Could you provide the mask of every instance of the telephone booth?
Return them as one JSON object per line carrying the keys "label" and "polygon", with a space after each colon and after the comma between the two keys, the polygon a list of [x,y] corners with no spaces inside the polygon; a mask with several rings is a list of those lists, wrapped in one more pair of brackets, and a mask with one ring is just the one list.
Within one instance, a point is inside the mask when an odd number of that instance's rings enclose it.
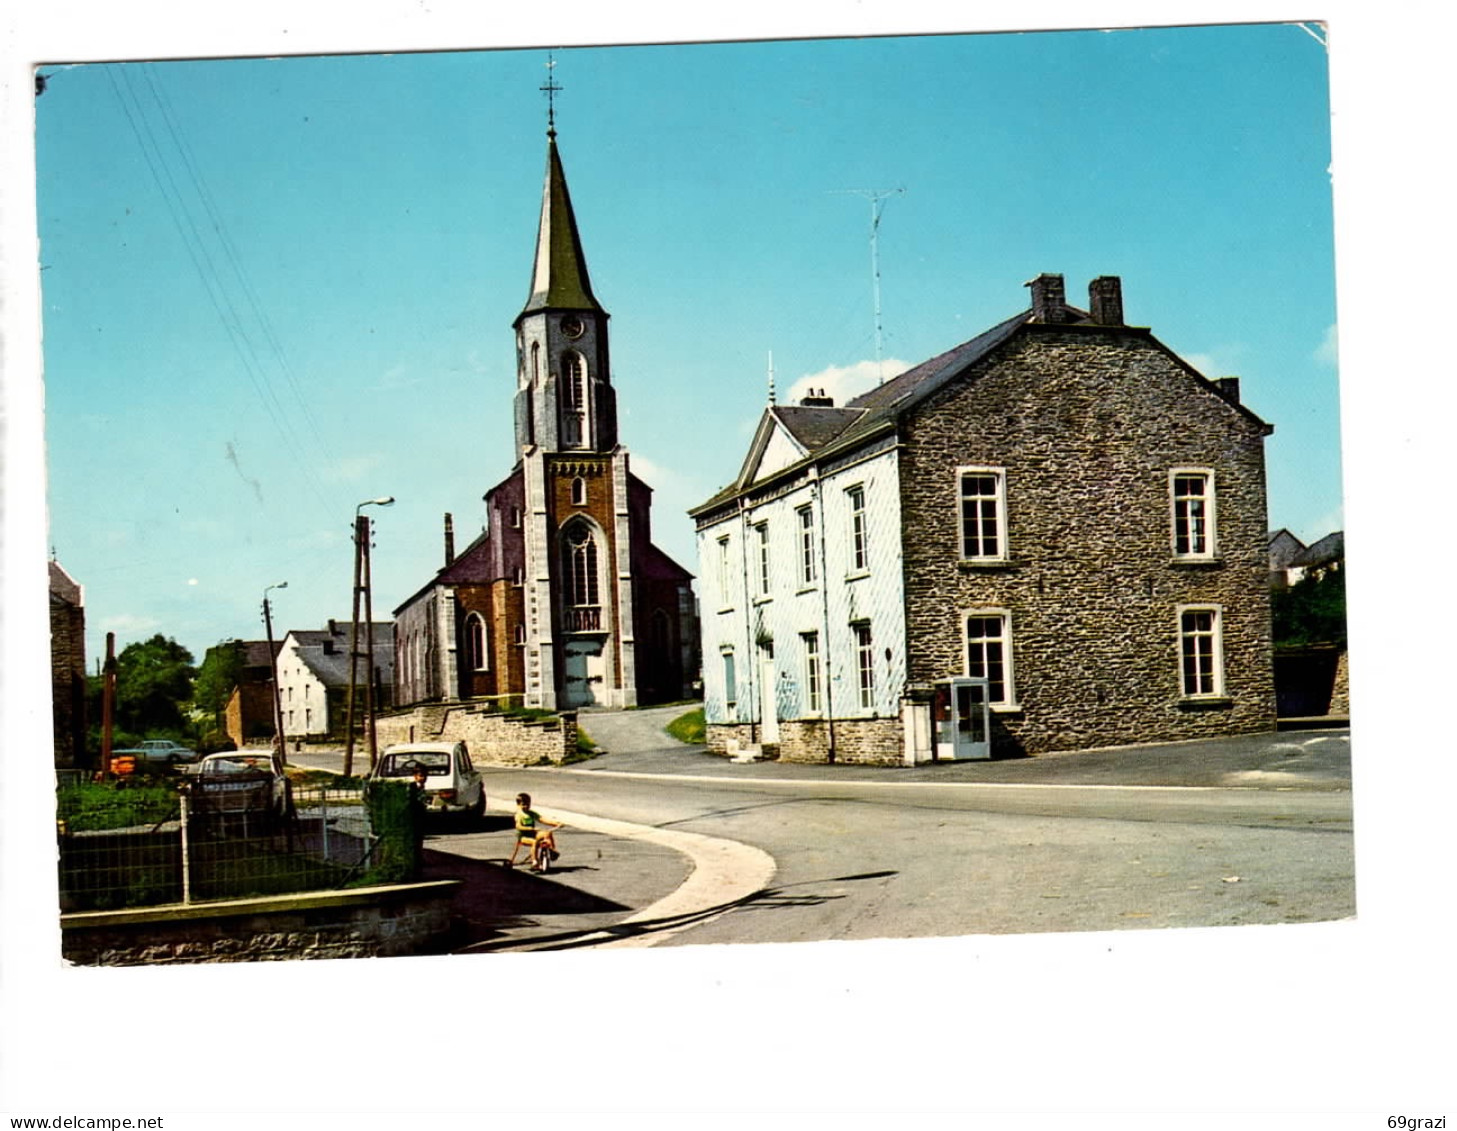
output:
{"label": "telephone booth", "polygon": [[933,760],[964,760],[991,759],[988,684],[986,678],[954,677],[938,681],[933,686],[932,716],[933,724]]}

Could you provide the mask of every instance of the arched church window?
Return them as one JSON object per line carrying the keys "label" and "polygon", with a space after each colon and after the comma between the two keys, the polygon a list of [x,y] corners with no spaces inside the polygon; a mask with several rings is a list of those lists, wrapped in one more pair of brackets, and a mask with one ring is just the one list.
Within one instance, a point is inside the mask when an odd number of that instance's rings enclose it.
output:
{"label": "arched church window", "polygon": [[465,627],[467,660],[470,670],[481,671],[488,669],[488,660],[486,628],[483,618],[478,614],[473,613],[467,618]]}
{"label": "arched church window", "polygon": [[585,424],[587,400],[585,359],[576,352],[566,352],[562,359],[563,374],[562,389],[562,435],[564,447],[583,447],[587,445],[586,429]]}
{"label": "arched church window", "polygon": [[586,523],[576,522],[567,529],[563,541],[563,564],[564,590],[567,604],[574,606],[595,606],[599,604],[598,555],[596,540],[591,529]]}
{"label": "arched church window", "polygon": [[573,479],[571,490],[571,500],[573,505],[582,506],[587,504],[587,487],[585,478],[578,476]]}
{"label": "arched church window", "polygon": [[537,383],[539,378],[540,358],[540,344],[534,341],[531,346],[531,379],[533,384]]}

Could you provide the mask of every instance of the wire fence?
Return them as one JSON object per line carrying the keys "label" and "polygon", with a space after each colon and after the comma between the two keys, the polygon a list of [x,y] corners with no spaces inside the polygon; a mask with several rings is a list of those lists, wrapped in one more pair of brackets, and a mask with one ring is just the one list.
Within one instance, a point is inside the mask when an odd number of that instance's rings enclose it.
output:
{"label": "wire fence", "polygon": [[266,896],[410,880],[419,873],[420,818],[404,786],[392,782],[342,787],[288,787],[278,807],[229,808],[190,784],[79,783],[58,789],[59,900],[63,911],[103,910]]}

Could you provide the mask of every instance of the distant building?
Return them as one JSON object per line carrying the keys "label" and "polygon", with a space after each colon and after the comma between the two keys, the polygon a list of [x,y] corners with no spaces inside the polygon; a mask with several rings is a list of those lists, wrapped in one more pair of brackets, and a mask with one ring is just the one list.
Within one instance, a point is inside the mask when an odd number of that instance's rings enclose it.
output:
{"label": "distant building", "polygon": [[[287,739],[341,740],[345,739],[352,631],[351,622],[329,621],[323,630],[290,630],[281,644],[277,661],[284,734]],[[395,640],[394,625],[387,621],[373,624],[373,664],[366,663],[365,625],[359,625],[357,648],[360,654],[356,675],[355,708],[356,725],[363,716],[366,679],[374,678],[376,710],[388,708],[393,702]]]}
{"label": "distant building", "polygon": [[1344,534],[1340,531],[1330,533],[1309,547],[1284,528],[1269,533],[1269,560],[1272,588],[1287,588],[1308,577],[1319,578],[1344,567]]}
{"label": "distant building", "polygon": [[399,705],[506,696],[553,710],[594,705],[621,707],[686,698],[698,673],[698,632],[690,573],[651,543],[652,489],[631,472],[628,450],[619,442],[616,394],[611,378],[607,314],[593,293],[553,129],[548,134],[547,168],[530,295],[515,323],[518,368],[515,401],[515,469],[486,493],[487,529],[457,556],[448,515],[443,566],[395,611]]}
{"label": "distant building", "polygon": [[1144,329],[1125,325],[1120,280],[1094,279],[1087,312],[1066,303],[1061,275],[1042,275],[1032,282],[1032,307],[839,407],[823,396],[766,410],[735,482],[694,509],[703,582],[704,688],[710,748],[760,748],[789,760],[913,762],[1195,738],[1274,729],[1263,438],[1273,429],[1241,403],[1237,379],[1207,380]]}
{"label": "distant building", "polygon": [[57,768],[88,768],[91,764],[87,744],[84,590],[53,558],[49,563],[49,587],[54,763]]}
{"label": "distant building", "polygon": [[238,683],[228,701],[225,716],[225,730],[237,748],[241,748],[263,739],[271,740],[275,730],[272,692],[273,670],[271,658],[281,650],[283,641],[274,641],[271,654],[268,641],[237,642],[243,653]]}

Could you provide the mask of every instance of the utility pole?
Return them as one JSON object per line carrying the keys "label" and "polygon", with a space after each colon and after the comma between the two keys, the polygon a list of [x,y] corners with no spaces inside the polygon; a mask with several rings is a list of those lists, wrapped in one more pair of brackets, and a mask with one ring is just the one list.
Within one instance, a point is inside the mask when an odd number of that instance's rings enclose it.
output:
{"label": "utility pole", "polygon": [[904,193],[905,189],[901,188],[875,190],[861,189],[837,190],[842,193],[862,196],[869,200],[871,209],[870,241],[875,351],[878,383],[884,383],[883,367],[882,318],[880,291],[880,272],[878,258],[878,233],[884,200],[888,197]]}
{"label": "utility pole", "polygon": [[284,581],[265,588],[263,599],[263,615],[265,623],[267,644],[269,649],[274,723],[275,728],[274,747],[279,755],[281,761],[286,763],[286,742],[284,736],[281,700],[281,690],[279,684],[277,662],[274,645],[271,621],[271,610],[268,594],[271,590],[286,588],[288,583]]}
{"label": "utility pole", "polygon": [[117,669],[115,654],[115,634],[109,631],[106,635],[106,656],[103,670],[102,695],[101,780],[109,780],[111,773]]}
{"label": "utility pole", "polygon": [[363,506],[391,506],[395,501],[393,496],[384,496],[359,503],[356,507],[354,527],[354,578],[351,620],[350,671],[346,705],[346,746],[343,770],[345,776],[352,776],[354,748],[354,711],[356,688],[358,684],[359,638],[359,619],[362,595],[366,612],[366,645],[369,649],[365,672],[365,697],[370,756],[370,770],[374,768],[376,756],[374,721],[372,608],[369,591],[369,565],[370,519],[361,513]]}

